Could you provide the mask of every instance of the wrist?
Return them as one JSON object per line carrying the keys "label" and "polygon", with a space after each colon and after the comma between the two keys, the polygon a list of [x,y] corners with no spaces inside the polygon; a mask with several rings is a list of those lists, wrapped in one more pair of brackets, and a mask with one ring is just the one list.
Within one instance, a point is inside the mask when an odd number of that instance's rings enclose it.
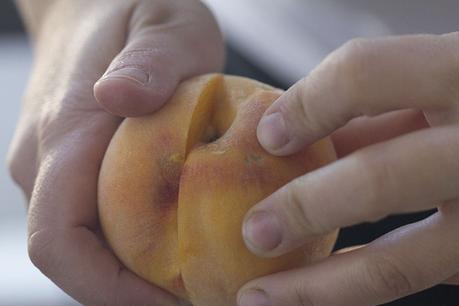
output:
{"label": "wrist", "polygon": [[104,15],[104,12],[108,12],[118,9],[132,6],[135,1],[124,1],[120,0],[116,1],[112,0],[102,1],[83,0],[73,1],[43,0],[16,0],[16,2],[27,30],[34,43],[47,45],[49,40],[54,39],[58,36],[57,32],[61,32],[74,33],[78,28],[82,21],[88,26],[92,19],[97,20],[96,15]]}
{"label": "wrist", "polygon": [[38,0],[40,1],[32,0],[16,0],[15,2],[28,33],[33,37],[35,37],[47,15],[51,9],[55,4],[56,0]]}

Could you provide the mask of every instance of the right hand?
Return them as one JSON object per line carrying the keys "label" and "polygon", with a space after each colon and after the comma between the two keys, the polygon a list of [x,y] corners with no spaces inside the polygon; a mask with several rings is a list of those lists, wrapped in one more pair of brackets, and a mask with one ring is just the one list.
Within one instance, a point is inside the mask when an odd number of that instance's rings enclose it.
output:
{"label": "right hand", "polygon": [[[126,269],[108,249],[100,232],[97,213],[97,186],[99,170],[106,148],[123,117],[144,115],[155,111],[167,101],[180,81],[194,75],[219,70],[223,62],[223,44],[219,30],[209,10],[197,0],[113,0],[43,1],[21,0],[20,5],[26,22],[34,33],[35,53],[34,69],[25,95],[23,109],[9,155],[9,164],[13,178],[21,187],[30,201],[28,212],[28,246],[31,260],[41,271],[66,292],[84,305],[178,305],[179,301],[167,292],[148,283]],[[39,10],[44,3],[50,4],[46,11]]]}

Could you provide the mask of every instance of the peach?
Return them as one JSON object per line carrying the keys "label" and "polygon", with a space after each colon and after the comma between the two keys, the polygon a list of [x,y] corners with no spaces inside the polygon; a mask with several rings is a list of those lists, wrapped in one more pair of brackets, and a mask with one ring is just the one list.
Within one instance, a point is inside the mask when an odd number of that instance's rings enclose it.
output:
{"label": "peach", "polygon": [[102,229],[108,243],[123,264],[142,278],[165,289],[197,306],[235,306],[237,290],[247,281],[260,276],[304,265],[329,255],[336,238],[336,232],[312,239],[301,248],[278,258],[260,258],[249,252],[242,240],[241,227],[243,217],[250,207],[292,179],[333,161],[335,154],[331,141],[326,138],[296,154],[286,157],[275,157],[263,150],[256,139],[256,126],[263,113],[282,92],[267,85],[246,78],[211,74],[193,78],[181,84],[172,98],[161,110],[149,116],[125,119],[114,136],[105,155],[99,178],[99,212]]}

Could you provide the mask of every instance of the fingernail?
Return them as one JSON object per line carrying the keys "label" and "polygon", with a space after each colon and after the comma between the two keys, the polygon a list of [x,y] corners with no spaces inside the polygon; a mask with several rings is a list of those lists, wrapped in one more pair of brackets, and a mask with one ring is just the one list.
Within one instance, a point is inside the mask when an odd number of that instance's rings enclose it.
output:
{"label": "fingernail", "polygon": [[244,291],[240,296],[240,297],[238,301],[238,306],[270,306],[272,305],[267,295],[263,290],[259,289],[251,289]]}
{"label": "fingernail", "polygon": [[149,75],[144,71],[140,69],[136,68],[121,68],[123,69],[116,70],[108,73],[107,75],[103,76],[99,82],[102,81],[114,78],[118,78],[125,79],[135,82],[143,86],[147,84],[149,79]]}
{"label": "fingernail", "polygon": [[281,113],[276,112],[263,117],[260,121],[258,127],[258,138],[262,146],[267,149],[272,150],[276,150],[281,148],[287,144],[289,140],[285,125],[285,122]]}
{"label": "fingernail", "polygon": [[247,245],[251,250],[264,252],[273,250],[282,242],[282,235],[279,221],[275,215],[266,211],[260,211],[252,214],[245,222],[243,228],[243,235]]}

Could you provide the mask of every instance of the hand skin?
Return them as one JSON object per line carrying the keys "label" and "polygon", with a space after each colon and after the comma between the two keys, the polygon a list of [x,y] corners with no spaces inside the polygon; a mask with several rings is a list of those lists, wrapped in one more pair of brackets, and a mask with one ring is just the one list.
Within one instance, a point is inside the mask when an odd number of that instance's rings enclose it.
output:
{"label": "hand skin", "polygon": [[61,288],[84,305],[178,305],[179,301],[168,293],[149,284],[124,268],[109,250],[101,237],[97,213],[96,193],[99,168],[110,139],[124,116],[137,116],[153,112],[166,102],[179,81],[197,74],[221,70],[224,55],[222,39],[212,14],[201,2],[192,0],[115,0],[41,1],[23,0],[18,3],[34,43],[35,60],[31,77],[24,99],[23,109],[9,155],[9,164],[13,178],[21,186],[30,202],[28,213],[28,248],[31,259],[38,268]]}
{"label": "hand skin", "polygon": [[[420,35],[353,40],[331,54],[309,75],[289,89],[267,110],[258,127],[258,139],[265,149],[276,155],[288,155],[326,135],[332,135],[339,157],[336,162],[292,181],[252,208],[246,216],[243,231],[247,247],[260,256],[275,257],[299,246],[310,237],[355,224],[375,221],[389,215],[438,208],[436,213],[422,221],[401,227],[364,246],[337,253],[326,259],[309,266],[256,279],[245,285],[239,292],[239,306],[373,305],[387,302],[422,290],[440,283],[459,284],[459,133],[459,32],[442,35]],[[261,220],[252,223],[251,216],[262,211],[271,217],[272,222]],[[272,237],[281,237],[276,242]]]}

